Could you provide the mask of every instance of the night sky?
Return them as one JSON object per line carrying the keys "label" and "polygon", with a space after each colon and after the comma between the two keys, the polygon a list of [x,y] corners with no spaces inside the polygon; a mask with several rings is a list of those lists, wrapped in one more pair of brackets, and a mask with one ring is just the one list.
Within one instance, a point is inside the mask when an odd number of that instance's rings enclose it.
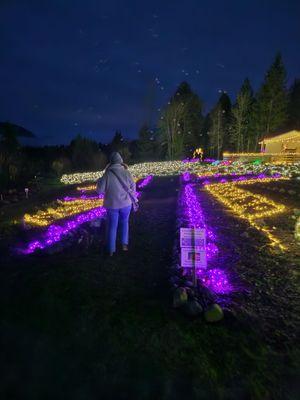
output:
{"label": "night sky", "polygon": [[281,51],[288,74],[289,85],[300,73],[300,1],[252,0],[220,1],[208,0],[157,0],[153,1],[115,0],[35,0],[29,1],[0,0],[0,36],[1,46],[0,79],[1,85],[0,108],[0,121],[8,120],[23,126],[36,134],[37,138],[30,142],[35,145],[67,143],[78,133],[105,143],[109,142],[117,128],[128,138],[136,138],[140,125],[151,119],[154,126],[160,108],[166,103],[181,81],[186,80],[199,95],[208,111],[217,100],[221,89],[227,91],[232,100],[245,77],[249,77],[254,89],[258,88],[277,51]]}

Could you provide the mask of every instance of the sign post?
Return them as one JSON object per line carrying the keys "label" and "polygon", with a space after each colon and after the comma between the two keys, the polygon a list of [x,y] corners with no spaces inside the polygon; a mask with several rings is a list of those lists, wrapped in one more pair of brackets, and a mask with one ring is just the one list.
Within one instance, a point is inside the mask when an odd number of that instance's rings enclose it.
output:
{"label": "sign post", "polygon": [[206,269],[207,265],[206,252],[206,233],[205,229],[195,228],[180,228],[180,236],[181,258],[181,266],[185,268],[193,268],[193,281],[195,287],[197,283],[197,269]]}

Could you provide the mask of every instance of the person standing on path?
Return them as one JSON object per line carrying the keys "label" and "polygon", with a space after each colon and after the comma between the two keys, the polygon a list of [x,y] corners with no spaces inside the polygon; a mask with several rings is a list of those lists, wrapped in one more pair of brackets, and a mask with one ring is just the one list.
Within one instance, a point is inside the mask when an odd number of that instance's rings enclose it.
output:
{"label": "person standing on path", "polygon": [[108,253],[111,256],[116,252],[116,242],[118,226],[119,225],[121,237],[121,242],[123,251],[128,251],[129,233],[129,218],[132,206],[133,198],[135,198],[136,186],[131,174],[129,173],[128,168],[123,162],[121,155],[117,152],[113,152],[110,157],[110,162],[107,166],[103,176],[97,181],[97,193],[104,193],[104,206],[107,210],[106,244]]}

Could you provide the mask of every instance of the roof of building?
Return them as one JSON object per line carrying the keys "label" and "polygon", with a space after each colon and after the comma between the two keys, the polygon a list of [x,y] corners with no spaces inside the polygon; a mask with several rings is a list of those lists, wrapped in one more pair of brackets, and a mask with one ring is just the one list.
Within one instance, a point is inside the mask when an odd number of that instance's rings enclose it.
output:
{"label": "roof of building", "polygon": [[288,132],[280,134],[270,137],[263,138],[259,143],[263,143],[280,142],[296,140],[300,140],[300,131],[294,130]]}

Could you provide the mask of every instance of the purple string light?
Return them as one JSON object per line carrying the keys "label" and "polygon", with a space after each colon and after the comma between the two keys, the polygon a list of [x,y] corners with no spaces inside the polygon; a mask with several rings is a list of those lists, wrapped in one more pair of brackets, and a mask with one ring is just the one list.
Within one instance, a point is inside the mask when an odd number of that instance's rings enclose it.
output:
{"label": "purple string light", "polygon": [[191,180],[191,175],[190,173],[186,171],[187,172],[185,172],[181,175],[184,182],[187,182]]}
{"label": "purple string light", "polygon": [[195,192],[195,185],[188,183],[182,187],[180,200],[182,216],[181,217],[181,225],[187,227],[202,228],[206,229],[207,242],[206,246],[208,265],[208,269],[197,269],[197,275],[201,282],[212,291],[218,294],[228,294],[232,291],[232,287],[230,283],[226,272],[219,268],[210,268],[213,258],[218,254],[219,250],[216,244],[217,238],[215,234],[211,228],[207,226],[200,202]]}
{"label": "purple string light", "polygon": [[217,254],[218,249],[214,242],[216,241],[216,236],[212,230],[206,226],[203,214],[200,203],[194,191],[192,184],[186,184],[183,189],[182,198],[184,213],[184,219],[189,227],[206,229],[207,245],[206,247],[207,251],[207,259],[210,260],[213,256]]}
{"label": "purple string light", "polygon": [[48,229],[43,233],[41,239],[30,242],[28,246],[24,250],[20,250],[21,253],[26,254],[30,254],[34,252],[38,249],[44,249],[60,241],[70,232],[77,229],[81,225],[92,220],[99,218],[103,218],[106,212],[105,207],[99,207],[78,215],[75,218],[71,219],[66,222],[59,225],[55,224],[50,225]]}
{"label": "purple string light", "polygon": [[201,279],[202,283],[208,288],[214,292],[218,294],[228,294],[232,292],[232,288],[225,271],[219,268],[214,268],[212,269],[204,270],[198,269],[197,274],[198,278]]}
{"label": "purple string light", "polygon": [[75,196],[73,197],[67,196],[63,198],[63,201],[66,202],[80,200],[95,200],[103,198],[104,196],[103,194],[97,195],[88,195],[82,194],[82,195],[75,197]]}
{"label": "purple string light", "polygon": [[153,177],[153,175],[149,175],[143,179],[138,183],[137,188],[140,189],[144,188],[146,186],[152,181]]}
{"label": "purple string light", "polygon": [[200,159],[198,158],[193,158],[191,159],[187,158],[181,161],[184,163],[194,163],[199,162]]}

